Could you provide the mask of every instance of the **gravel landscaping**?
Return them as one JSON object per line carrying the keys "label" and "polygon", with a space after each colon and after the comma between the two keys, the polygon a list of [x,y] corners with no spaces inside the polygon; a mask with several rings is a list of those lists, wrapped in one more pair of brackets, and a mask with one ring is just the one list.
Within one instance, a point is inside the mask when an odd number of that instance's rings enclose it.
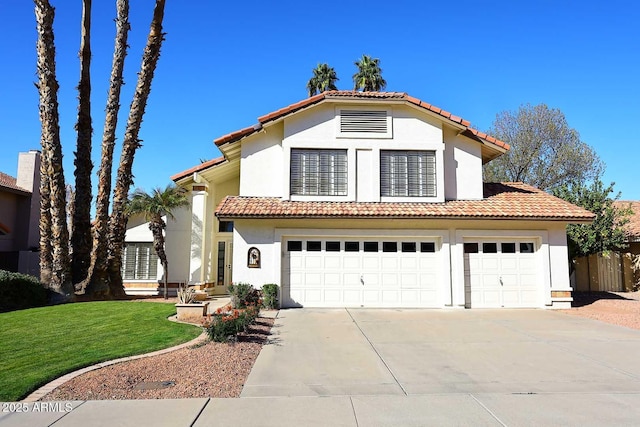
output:
{"label": "gravel landscaping", "polygon": [[621,326],[636,329],[640,329],[640,292],[596,292],[592,293],[576,293],[574,296],[574,307],[569,310],[560,310],[570,315],[575,315],[589,318]]}
{"label": "gravel landscaping", "polygon": [[236,343],[224,343],[210,342],[161,355],[143,358],[110,366],[81,375],[64,384],[40,400],[98,400],[161,399],[212,397],[239,397],[243,386],[262,347],[269,335],[273,322],[272,318],[259,317],[246,334],[241,335]]}

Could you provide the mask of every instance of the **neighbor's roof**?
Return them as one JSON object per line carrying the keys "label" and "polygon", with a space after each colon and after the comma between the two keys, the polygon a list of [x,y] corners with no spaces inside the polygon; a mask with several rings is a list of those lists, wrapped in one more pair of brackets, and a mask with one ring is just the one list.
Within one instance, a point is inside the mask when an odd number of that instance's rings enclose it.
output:
{"label": "neighbor's roof", "polygon": [[614,201],[613,205],[617,208],[623,208],[632,207],[633,213],[630,217],[630,222],[624,226],[626,234],[630,237],[632,241],[640,241],[640,201]]}
{"label": "neighbor's roof", "polygon": [[278,198],[268,197],[254,197],[228,196],[219,204],[215,216],[227,218],[387,218],[420,219],[512,219],[553,220],[573,222],[589,222],[596,218],[594,214],[584,209],[523,183],[484,183],[484,200],[464,200],[448,201],[442,203],[404,202],[329,202],[307,201],[284,201]]}
{"label": "neighbor's roof", "polygon": [[32,192],[24,188],[18,186],[16,178],[4,173],[0,172],[0,189],[5,189],[15,193],[25,194],[29,194]]}
{"label": "neighbor's roof", "polygon": [[506,150],[510,148],[508,144],[484,133],[470,127],[470,122],[452,114],[442,109],[401,92],[371,92],[337,91],[324,92],[260,117],[257,124],[225,135],[214,140],[214,143],[218,146],[237,141],[256,132],[260,131],[265,124],[282,118],[303,109],[327,100],[339,99],[350,100],[386,100],[403,101],[437,114],[442,117],[466,128],[462,133],[469,137],[480,140],[485,143],[499,147]]}

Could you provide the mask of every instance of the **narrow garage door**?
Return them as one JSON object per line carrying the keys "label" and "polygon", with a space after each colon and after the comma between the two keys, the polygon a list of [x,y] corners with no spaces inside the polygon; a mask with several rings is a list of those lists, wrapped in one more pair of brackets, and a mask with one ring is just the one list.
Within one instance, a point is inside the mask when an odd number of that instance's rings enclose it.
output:
{"label": "narrow garage door", "polygon": [[440,251],[435,240],[399,239],[375,239],[349,238],[343,239],[291,238],[283,242],[282,276],[284,304],[288,306],[321,307],[439,307],[437,270]]}
{"label": "narrow garage door", "polygon": [[539,262],[535,242],[528,240],[486,240],[484,241],[465,241],[464,246],[464,265],[466,306],[471,308],[526,307],[541,307],[541,284],[539,274]]}

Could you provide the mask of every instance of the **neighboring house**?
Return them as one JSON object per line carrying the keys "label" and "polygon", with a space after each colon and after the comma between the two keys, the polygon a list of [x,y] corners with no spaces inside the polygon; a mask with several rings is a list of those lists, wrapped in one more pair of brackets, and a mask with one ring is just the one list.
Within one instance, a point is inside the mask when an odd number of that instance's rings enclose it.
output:
{"label": "neighboring house", "polygon": [[[178,216],[176,237],[167,229],[167,244],[169,248],[187,238],[191,246],[168,260],[192,284],[211,287],[222,293],[229,282],[248,282],[258,287],[271,282],[281,286],[280,300],[283,307],[569,307],[572,300],[568,274],[566,224],[592,222],[594,214],[522,183],[482,184],[482,165],[505,153],[510,146],[470,127],[467,121],[403,93],[332,91],[317,95],[259,118],[258,123],[214,140],[223,156],[174,175],[171,179],[192,193],[191,212]],[[169,281],[178,283],[184,277],[170,274]]]}
{"label": "neighboring house", "polygon": [[26,153],[19,153],[17,179],[0,171],[0,269],[30,274],[39,277],[39,219],[40,197],[39,189],[40,181],[40,152],[33,150]]}
{"label": "neighboring house", "polygon": [[640,255],[640,201],[615,201],[614,206],[618,208],[626,208],[631,207],[633,214],[629,217],[629,222],[625,227],[628,247],[622,250],[622,252],[636,255]]}

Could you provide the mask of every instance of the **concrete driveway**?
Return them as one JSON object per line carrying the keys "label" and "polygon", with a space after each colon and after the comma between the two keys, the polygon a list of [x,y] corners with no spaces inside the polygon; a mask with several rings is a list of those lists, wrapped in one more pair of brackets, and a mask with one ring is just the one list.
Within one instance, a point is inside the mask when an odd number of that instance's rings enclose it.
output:
{"label": "concrete driveway", "polygon": [[263,348],[243,389],[242,397],[326,397],[319,401],[324,414],[332,413],[331,402],[340,402],[332,411],[352,411],[363,426],[367,417],[388,418],[390,425],[400,421],[406,425],[418,425],[426,419],[436,422],[441,418],[448,424],[503,425],[598,425],[602,424],[635,425],[640,417],[640,332],[552,311],[534,310],[422,310],[368,309],[295,309],[281,310],[274,326],[272,342]]}

